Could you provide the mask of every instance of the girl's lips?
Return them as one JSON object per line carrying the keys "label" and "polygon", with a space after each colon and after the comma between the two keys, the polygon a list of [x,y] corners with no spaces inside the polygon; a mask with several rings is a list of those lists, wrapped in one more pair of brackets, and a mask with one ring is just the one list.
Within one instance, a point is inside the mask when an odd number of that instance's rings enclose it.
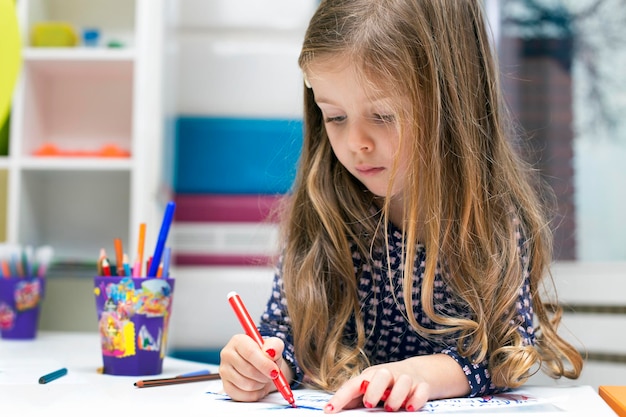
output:
{"label": "girl's lips", "polygon": [[357,172],[358,172],[363,175],[374,175],[379,173],[383,171],[385,169],[382,167],[377,167],[361,166],[355,168]]}

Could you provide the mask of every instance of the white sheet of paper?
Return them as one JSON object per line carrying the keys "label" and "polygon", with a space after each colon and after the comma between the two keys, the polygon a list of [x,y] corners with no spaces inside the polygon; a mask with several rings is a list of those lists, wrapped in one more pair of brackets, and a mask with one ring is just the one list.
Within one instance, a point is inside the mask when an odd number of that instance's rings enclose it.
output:
{"label": "white sheet of paper", "polygon": [[[559,405],[567,402],[567,398],[583,392],[568,391],[565,393],[558,390],[544,394],[545,387],[540,390],[529,389],[520,389],[504,394],[474,398],[458,398],[430,401],[418,412],[430,414],[454,413],[459,416],[463,414],[513,412],[550,413],[555,412],[560,413],[564,411]],[[253,413],[258,416],[267,413],[275,414],[283,410],[289,410],[290,416],[310,416],[312,411],[321,411],[333,395],[322,391],[307,389],[299,389],[293,391],[296,404],[296,410],[287,404],[280,394],[275,392],[258,402],[236,402],[231,400],[229,396],[225,395],[219,381],[214,381],[206,390],[208,400],[215,403],[210,406],[210,410],[229,410],[235,415],[242,413]],[[369,413],[383,410],[380,408],[368,409],[363,408],[352,410],[344,410],[342,414],[358,414]],[[591,391],[586,394],[595,396],[595,392]],[[582,390],[590,387],[581,387]]]}

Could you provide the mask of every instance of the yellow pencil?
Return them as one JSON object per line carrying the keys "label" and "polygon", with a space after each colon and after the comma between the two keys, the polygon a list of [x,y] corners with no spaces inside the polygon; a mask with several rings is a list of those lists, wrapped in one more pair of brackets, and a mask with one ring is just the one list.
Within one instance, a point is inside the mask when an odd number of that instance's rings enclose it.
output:
{"label": "yellow pencil", "polygon": [[101,276],[103,275],[103,270],[102,266],[103,262],[106,257],[106,252],[104,248],[101,248],[97,264],[97,267],[98,275]]}

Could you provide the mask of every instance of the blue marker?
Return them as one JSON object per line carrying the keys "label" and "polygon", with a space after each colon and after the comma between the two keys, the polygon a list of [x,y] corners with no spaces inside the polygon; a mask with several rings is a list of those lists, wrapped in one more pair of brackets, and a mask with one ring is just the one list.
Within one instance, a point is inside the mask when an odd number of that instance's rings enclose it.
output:
{"label": "blue marker", "polygon": [[67,368],[62,368],[58,370],[45,375],[39,378],[38,382],[40,383],[38,384],[45,384],[55,380],[67,374]]}
{"label": "blue marker", "polygon": [[147,276],[148,277],[156,277],[167,238],[172,221],[175,208],[175,204],[172,200],[167,204],[159,235],[157,243]]}

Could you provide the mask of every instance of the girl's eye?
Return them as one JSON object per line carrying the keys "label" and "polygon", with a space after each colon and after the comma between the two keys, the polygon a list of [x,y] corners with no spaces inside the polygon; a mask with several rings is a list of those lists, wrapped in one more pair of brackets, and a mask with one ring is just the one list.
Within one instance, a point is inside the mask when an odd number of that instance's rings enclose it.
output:
{"label": "girl's eye", "polygon": [[395,121],[395,116],[391,114],[374,114],[374,119],[376,122],[383,123],[394,123]]}
{"label": "girl's eye", "polygon": [[325,118],[325,123],[339,123],[343,122],[346,118],[346,116],[336,116],[332,117],[329,117]]}

